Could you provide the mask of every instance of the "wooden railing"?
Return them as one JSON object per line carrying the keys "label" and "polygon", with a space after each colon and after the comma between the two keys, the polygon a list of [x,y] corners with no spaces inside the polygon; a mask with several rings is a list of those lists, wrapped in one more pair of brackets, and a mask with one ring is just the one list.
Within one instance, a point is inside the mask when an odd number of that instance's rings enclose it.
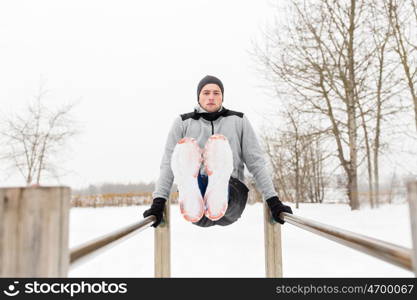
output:
{"label": "wooden railing", "polygon": [[[78,246],[70,250],[70,268],[77,266],[78,264],[107,249],[108,247],[116,245],[122,241],[143,230],[150,227],[156,220],[156,216],[149,216],[140,221],[103,236]],[[158,278],[166,277],[170,277],[170,235],[169,220],[170,216],[169,209],[170,205],[166,205],[164,213],[164,220],[156,229],[154,233],[154,276]]]}
{"label": "wooden railing", "polygon": [[[288,223],[303,229],[314,233],[343,245],[360,251],[410,271],[417,277],[417,182],[413,182],[407,184],[407,200],[409,204],[410,218],[413,248],[411,249],[396,245],[380,240],[328,225],[302,217],[286,213],[281,213],[280,217]],[[273,222],[266,204],[264,204],[265,242],[265,251],[266,273],[266,277],[282,277],[282,255],[281,228],[280,224]]]}
{"label": "wooden railing", "polygon": [[98,238],[94,240],[90,241],[71,249],[70,254],[70,263],[72,268],[79,263],[84,259],[88,258],[99,251],[104,249],[109,246],[114,246],[115,242],[120,242],[123,238],[127,237],[132,233],[136,233],[151,226],[156,220],[156,216],[149,216],[141,221],[121,229]]}
{"label": "wooden railing", "polygon": [[[70,195],[70,189],[66,187],[34,187],[32,188],[6,188],[0,189],[0,277],[67,277],[69,269],[89,257],[151,226],[155,220],[154,216],[147,217],[140,221],[111,233],[80,245],[70,250],[68,246]],[[280,215],[287,223],[309,231],[388,262],[413,272],[417,277],[417,182],[407,184],[408,193],[407,199],[409,204],[413,247],[410,249],[307,219],[299,216],[284,213]],[[272,221],[268,207],[264,203],[265,257],[266,277],[283,277],[282,257],[281,225]],[[155,264],[155,277],[170,277],[170,206],[168,201],[164,214],[164,222],[157,227],[154,232],[155,236],[154,258]]]}
{"label": "wooden railing", "polygon": [[285,221],[291,224],[314,233],[348,247],[355,249],[380,259],[408,270],[412,270],[411,253],[410,249],[356,233],[338,228],[294,215],[283,213],[283,217]]}

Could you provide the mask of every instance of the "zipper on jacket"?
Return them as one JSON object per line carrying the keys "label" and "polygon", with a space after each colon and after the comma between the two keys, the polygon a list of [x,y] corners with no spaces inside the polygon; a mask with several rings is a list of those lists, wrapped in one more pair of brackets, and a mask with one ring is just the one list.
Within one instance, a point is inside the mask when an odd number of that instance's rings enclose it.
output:
{"label": "zipper on jacket", "polygon": [[214,128],[213,121],[209,121],[211,122],[212,130],[212,136],[214,133]]}

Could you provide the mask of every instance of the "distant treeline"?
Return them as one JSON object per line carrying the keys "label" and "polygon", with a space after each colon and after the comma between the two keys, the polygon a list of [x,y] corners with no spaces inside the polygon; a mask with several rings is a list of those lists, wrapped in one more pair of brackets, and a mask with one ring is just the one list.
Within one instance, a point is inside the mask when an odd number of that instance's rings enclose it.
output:
{"label": "distant treeline", "polygon": [[[144,182],[126,184],[116,183],[108,183],[92,185],[82,189],[72,189],[71,207],[92,207],[115,206],[148,205],[152,204],[152,193],[155,189],[155,182],[145,183]],[[402,203],[406,198],[405,181],[410,179],[398,177],[394,174],[391,179],[381,180],[379,193],[375,196],[380,204],[387,203]],[[314,197],[299,198],[299,203],[348,203],[346,190],[342,181],[337,175],[329,180],[323,188],[323,200],[318,202],[314,201]],[[247,204],[251,204],[263,201],[261,195],[256,188],[255,183],[252,177],[248,176],[244,182],[250,190],[248,196]],[[278,185],[276,189],[281,200],[286,202],[295,203],[296,190],[290,184],[284,191],[283,187]],[[362,204],[366,204],[370,193],[365,183],[358,186],[358,197]],[[177,186],[173,185],[171,192],[171,203],[176,204],[178,199]]]}
{"label": "distant treeline", "polygon": [[[71,207],[95,207],[118,206],[125,206],[148,205],[152,204],[152,192],[154,192],[155,186],[155,182],[146,183],[141,182],[137,183],[122,184],[118,183],[108,183],[93,185],[80,189],[72,189]],[[250,190],[247,202],[248,204],[252,204],[256,202],[262,202],[261,194],[254,188],[254,181],[249,179],[246,183]],[[173,184],[171,191],[170,202],[175,205],[178,201],[177,185]]]}
{"label": "distant treeline", "polygon": [[[152,203],[152,192],[144,192],[142,193],[114,193],[91,195],[72,195],[71,202],[71,207],[96,207],[119,206],[126,206],[149,205]],[[178,193],[172,193],[170,197],[171,201],[173,204],[177,203]]]}

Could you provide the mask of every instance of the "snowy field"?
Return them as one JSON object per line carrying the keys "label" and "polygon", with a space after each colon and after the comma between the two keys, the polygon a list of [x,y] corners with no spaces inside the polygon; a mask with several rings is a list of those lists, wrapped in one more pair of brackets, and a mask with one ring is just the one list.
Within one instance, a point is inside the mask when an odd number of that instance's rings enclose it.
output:
{"label": "snowy field", "polygon": [[[185,221],[181,216],[177,205],[171,206],[171,277],[265,277],[264,260],[264,244],[262,204],[247,205],[242,218],[232,225],[225,227],[200,228]],[[284,277],[413,277],[412,273],[316,235],[289,224],[282,226],[283,250],[283,265]],[[360,211],[351,212],[347,205],[339,204],[302,204],[298,210],[293,209],[295,214],[373,237],[410,248],[411,242],[408,205],[404,204],[385,206],[376,210],[364,209]],[[149,228],[112,247],[70,270],[69,277],[153,277],[154,228]],[[138,207],[106,208],[72,208],[70,215],[70,248],[74,246],[137,221],[147,206]]]}

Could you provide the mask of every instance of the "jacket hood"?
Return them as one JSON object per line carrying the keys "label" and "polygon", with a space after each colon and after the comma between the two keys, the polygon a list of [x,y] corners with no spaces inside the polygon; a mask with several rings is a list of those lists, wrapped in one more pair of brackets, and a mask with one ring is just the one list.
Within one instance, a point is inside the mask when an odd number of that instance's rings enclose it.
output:
{"label": "jacket hood", "polygon": [[[194,108],[194,111],[198,113],[210,113],[207,111],[198,104],[198,106],[197,104]],[[219,110],[216,112],[219,112],[223,110],[223,108],[224,110],[223,105],[221,105]]]}

